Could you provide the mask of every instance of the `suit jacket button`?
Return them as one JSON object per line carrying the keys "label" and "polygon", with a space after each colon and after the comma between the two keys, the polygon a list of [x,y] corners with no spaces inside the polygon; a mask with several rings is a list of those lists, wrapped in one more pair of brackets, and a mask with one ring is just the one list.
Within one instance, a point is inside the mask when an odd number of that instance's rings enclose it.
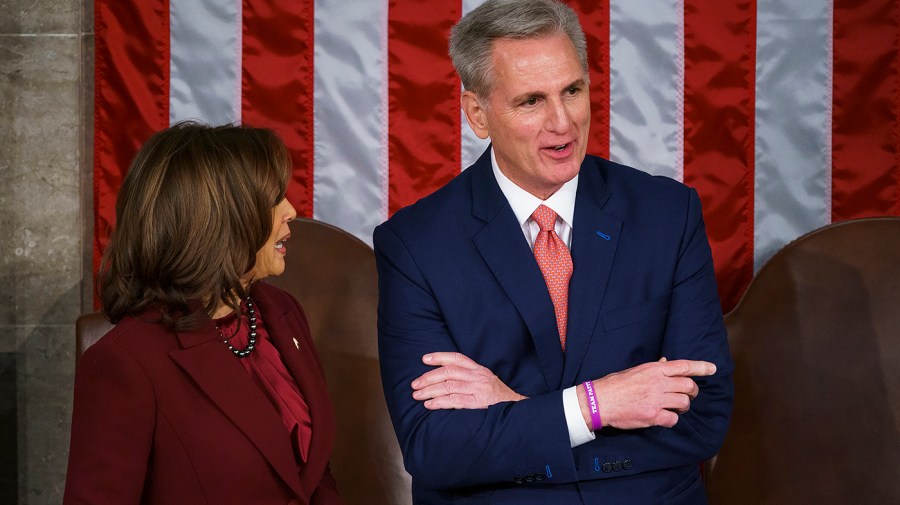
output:
{"label": "suit jacket button", "polygon": [[608,462],[603,464],[602,469],[604,473],[608,473],[612,471],[613,467],[614,466],[610,463]]}
{"label": "suit jacket button", "polygon": [[514,480],[515,483],[518,484],[522,484],[524,481],[525,480],[520,477],[516,477]]}
{"label": "suit jacket button", "polygon": [[540,473],[536,473],[535,476],[535,480],[540,481],[544,480],[545,477],[544,474]]}
{"label": "suit jacket button", "polygon": [[525,478],[525,482],[530,483],[534,482],[534,476],[531,474],[530,474]]}
{"label": "suit jacket button", "polygon": [[620,471],[623,467],[623,466],[622,462],[617,460],[617,461],[614,462],[613,467],[614,471]]}
{"label": "suit jacket button", "polygon": [[627,470],[631,469],[632,467],[632,462],[630,459],[626,459],[623,463],[623,468]]}

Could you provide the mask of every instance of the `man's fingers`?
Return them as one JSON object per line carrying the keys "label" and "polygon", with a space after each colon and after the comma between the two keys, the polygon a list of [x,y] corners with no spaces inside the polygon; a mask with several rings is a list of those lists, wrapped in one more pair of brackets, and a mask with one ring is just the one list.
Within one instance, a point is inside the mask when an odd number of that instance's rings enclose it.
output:
{"label": "man's fingers", "polygon": [[450,396],[458,394],[471,394],[475,392],[471,386],[471,383],[456,381],[452,380],[448,380],[413,391],[413,397],[417,400],[424,400],[436,398],[444,396]]}
{"label": "man's fingers", "polygon": [[442,367],[437,369],[431,370],[423,374],[414,380],[411,385],[414,390],[418,390],[441,382],[447,378],[447,372]]}
{"label": "man's fingers", "polygon": [[478,381],[482,378],[473,370],[456,366],[447,365],[436,368],[425,373],[413,381],[411,385],[414,390],[422,389],[426,387],[450,380],[467,381]]}
{"label": "man's fingers", "polygon": [[475,408],[476,401],[474,397],[470,395],[460,394],[451,394],[437,397],[426,401],[423,404],[425,408],[430,410],[453,409],[462,409]]}
{"label": "man's fingers", "polygon": [[678,423],[679,418],[678,414],[674,412],[666,410],[661,410],[657,416],[654,425],[670,428],[674,426]]}
{"label": "man's fingers", "polygon": [[699,388],[694,380],[688,377],[677,376],[666,379],[668,386],[664,392],[669,393],[678,393],[686,395],[693,399],[699,392]]}
{"label": "man's fingers", "polygon": [[673,377],[682,376],[682,377],[705,376],[709,376],[715,374],[716,370],[715,364],[704,361],[682,360],[673,360],[659,363],[665,376]]}
{"label": "man's fingers", "polygon": [[474,369],[482,368],[480,365],[463,354],[456,352],[433,352],[423,356],[422,360],[426,365],[436,366],[455,365],[463,368]]}
{"label": "man's fingers", "polygon": [[663,357],[659,361],[645,363],[621,372],[610,374],[596,381],[595,387],[601,400],[601,416],[607,425],[623,429],[633,429],[651,426],[672,427],[678,422],[678,415],[686,413],[690,410],[692,400],[698,396],[700,390],[694,378],[714,374],[717,369],[713,363],[693,360],[667,360]]}
{"label": "man's fingers", "polygon": [[680,414],[686,413],[690,409],[691,399],[688,395],[677,393],[668,393],[664,395],[663,402],[663,408]]}
{"label": "man's fingers", "polygon": [[698,396],[699,392],[699,386],[692,379],[691,382],[690,388],[686,393],[689,397],[692,400],[696,398]]}

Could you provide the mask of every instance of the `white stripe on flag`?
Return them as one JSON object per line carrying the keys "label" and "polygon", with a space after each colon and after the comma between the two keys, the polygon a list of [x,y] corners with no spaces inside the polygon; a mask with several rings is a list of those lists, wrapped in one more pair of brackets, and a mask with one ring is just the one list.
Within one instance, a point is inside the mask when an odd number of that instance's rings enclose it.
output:
{"label": "white stripe on flag", "polygon": [[758,270],[778,249],[796,237],[830,222],[831,80],[831,5],[829,0],[807,0],[803,2],[786,2],[782,0],[758,0],[757,9],[755,184],[754,271]]}
{"label": "white stripe on flag", "polygon": [[388,113],[387,96],[387,2],[356,2],[351,9],[343,2],[320,1],[315,4],[314,161],[314,218],[339,226],[371,245],[371,231],[388,216],[388,156],[387,139]]}
{"label": "white stripe on flag", "polygon": [[610,155],[612,159],[650,173],[683,180],[683,135],[684,45],[683,0],[610,0]]}
{"label": "white stripe on flag", "polygon": [[[461,109],[461,169],[464,169],[473,164],[489,145],[490,139],[481,139],[476,136],[469,126],[464,114]],[[463,16],[483,3],[486,0],[462,0],[462,14]]]}
{"label": "white stripe on flag", "polygon": [[216,125],[241,121],[240,97],[242,41],[241,37],[242,13],[240,0],[170,0],[170,82],[169,115],[170,124],[184,119],[195,119]]}

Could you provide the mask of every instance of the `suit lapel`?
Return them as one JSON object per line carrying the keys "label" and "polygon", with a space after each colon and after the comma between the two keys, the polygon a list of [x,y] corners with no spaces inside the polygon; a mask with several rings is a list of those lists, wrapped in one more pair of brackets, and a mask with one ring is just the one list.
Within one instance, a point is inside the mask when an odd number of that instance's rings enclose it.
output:
{"label": "suit lapel", "polygon": [[253,289],[253,295],[262,313],[264,323],[268,329],[269,334],[287,369],[296,381],[310,411],[312,426],[312,436],[306,463],[300,468],[300,475],[305,498],[309,498],[319,484],[334,446],[334,429],[335,421],[333,409],[321,369],[314,355],[308,328],[290,315],[291,306],[285,306],[268,296],[269,290]]}
{"label": "suit lapel", "polygon": [[605,293],[622,227],[621,220],[603,213],[602,208],[611,195],[593,158],[586,158],[580,174],[573,222],[572,253],[574,269],[569,288],[567,347],[562,382],[563,386],[572,384],[580,368],[595,330],[600,309]]}
{"label": "suit lapel", "polygon": [[549,391],[559,388],[563,367],[563,359],[553,307],[544,279],[513,212],[492,174],[489,152],[487,152],[468,170],[472,170],[473,215],[485,223],[484,227],[473,236],[475,246],[522,317],[532,337]]}
{"label": "suit lapel", "polygon": [[247,379],[247,373],[238,360],[221,342],[211,320],[206,326],[195,331],[178,333],[178,337],[183,349],[169,352],[170,356],[196,383],[204,392],[245,435],[268,461],[274,470],[298,496],[303,496],[291,443],[281,420],[269,401],[252,381]]}

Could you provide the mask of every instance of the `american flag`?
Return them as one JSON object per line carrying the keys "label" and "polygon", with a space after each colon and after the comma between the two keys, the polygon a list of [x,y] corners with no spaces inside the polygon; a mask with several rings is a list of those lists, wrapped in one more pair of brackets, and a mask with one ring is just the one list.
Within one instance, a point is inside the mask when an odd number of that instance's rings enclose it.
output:
{"label": "american flag", "polygon": [[[579,14],[588,39],[593,116],[588,151],[696,187],[702,199],[724,310],[733,308],[755,271],[780,247],[804,233],[832,222],[865,216],[900,215],[900,1],[887,0],[569,0]],[[487,145],[470,132],[459,109],[460,85],[446,52],[449,28],[482,0],[96,0],[95,149],[95,266],[114,220],[114,202],[118,186],[138,146],[154,132],[184,118],[214,123],[239,122],[275,129],[291,149],[295,170],[288,196],[300,214],[338,225],[371,244],[371,230],[396,210],[435,190],[474,161]]]}

